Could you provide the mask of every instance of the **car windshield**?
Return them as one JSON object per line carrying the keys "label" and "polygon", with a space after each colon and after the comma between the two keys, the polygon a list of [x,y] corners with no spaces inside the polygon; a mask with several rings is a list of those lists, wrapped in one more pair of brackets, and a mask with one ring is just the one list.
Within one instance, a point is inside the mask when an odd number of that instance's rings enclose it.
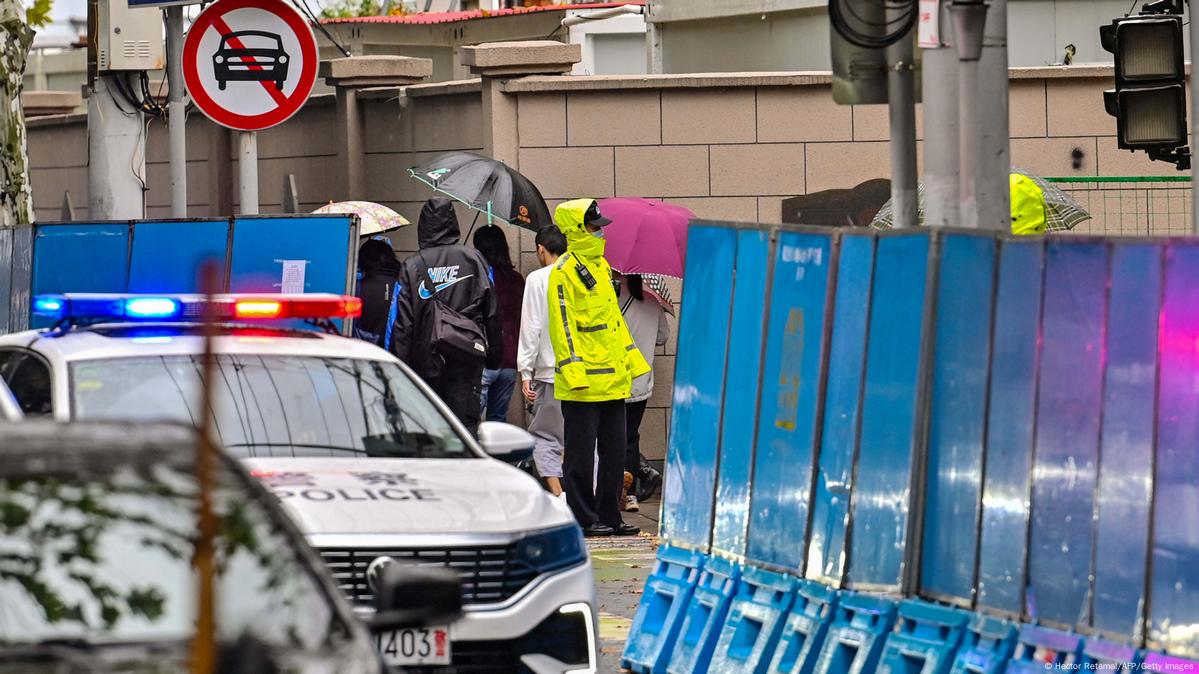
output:
{"label": "car windshield", "polygon": [[273,34],[267,34],[248,32],[228,34],[222,38],[221,49],[229,49],[234,48],[234,41],[240,43],[238,48],[253,49],[281,49],[282,45],[280,37]]}
{"label": "car windshield", "polygon": [[[102,645],[115,643],[180,642],[193,637],[196,617],[196,580],[192,571],[198,492],[191,467],[117,459],[100,471],[71,462],[70,470],[0,476],[0,645],[29,645],[52,640]],[[301,562],[289,539],[280,533],[267,508],[248,497],[242,484],[225,465],[218,475],[212,503],[221,523],[216,542],[216,621],[219,640],[230,644],[247,635],[284,650],[319,650],[348,635],[348,627],[337,615],[328,593],[319,584],[311,568]]]}
{"label": "car windshield", "polygon": [[[396,363],[341,358],[259,355],[219,355],[214,389],[216,416],[215,430],[222,445],[237,457],[314,457],[347,456],[425,458],[471,458],[475,457],[448,421],[408,375]],[[92,360],[71,364],[73,415],[78,420],[200,421],[199,389],[200,357],[183,355]]]}

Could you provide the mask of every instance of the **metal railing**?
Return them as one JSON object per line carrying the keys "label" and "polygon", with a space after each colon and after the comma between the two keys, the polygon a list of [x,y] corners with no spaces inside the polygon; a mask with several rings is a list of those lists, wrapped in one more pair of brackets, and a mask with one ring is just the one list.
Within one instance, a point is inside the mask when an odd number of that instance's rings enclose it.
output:
{"label": "metal railing", "polygon": [[1078,225],[1072,232],[1078,234],[1138,236],[1178,236],[1191,234],[1191,177],[1187,175],[1175,176],[1090,176],[1046,177],[1045,180],[1066,192],[1091,214],[1092,219]]}

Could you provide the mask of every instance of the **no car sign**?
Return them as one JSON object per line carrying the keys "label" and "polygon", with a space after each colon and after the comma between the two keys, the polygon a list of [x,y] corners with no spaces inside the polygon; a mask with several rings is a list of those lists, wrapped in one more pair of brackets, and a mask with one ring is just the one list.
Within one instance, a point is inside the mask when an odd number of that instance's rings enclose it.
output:
{"label": "no car sign", "polygon": [[186,36],[183,52],[183,71],[187,90],[198,108],[216,123],[238,130],[254,131],[271,127],[288,119],[306,102],[316,81],[318,58],[317,45],[310,26],[298,12],[281,0],[220,0],[199,15]]}

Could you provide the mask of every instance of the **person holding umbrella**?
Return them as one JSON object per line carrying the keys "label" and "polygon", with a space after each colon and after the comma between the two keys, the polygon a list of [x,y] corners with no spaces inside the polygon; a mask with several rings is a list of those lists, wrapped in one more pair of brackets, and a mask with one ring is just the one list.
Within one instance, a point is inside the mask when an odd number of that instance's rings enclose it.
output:
{"label": "person holding umbrella", "polygon": [[420,250],[405,261],[399,277],[400,291],[392,348],[393,352],[427,382],[472,434],[476,433],[480,421],[483,366],[496,368],[500,361],[502,336],[496,296],[488,276],[488,264],[480,252],[459,243],[460,229],[452,203],[448,199],[437,197],[425,203],[418,222],[418,242]]}
{"label": "person holding umbrella", "polygon": [[626,447],[625,470],[633,483],[621,507],[628,512],[639,512],[639,494],[651,495],[661,483],[661,475],[646,463],[640,453],[640,427],[654,385],[653,360],[656,347],[666,344],[671,332],[663,305],[646,285],[646,278],[639,274],[633,274],[622,277],[618,299],[621,312],[639,350],[646,359],[651,369],[648,373],[633,380],[632,393],[626,401]]}
{"label": "person holding umbrella", "polygon": [[647,361],[636,346],[620,312],[613,283],[612,270],[605,258],[603,227],[612,221],[602,216],[595,199],[576,199],[557,206],[554,221],[567,239],[567,252],[556,261],[550,273],[548,292],[550,334],[556,366],[554,394],[562,403],[565,442],[563,479],[567,502],[587,537],[638,534],[641,529],[623,522],[619,500],[623,481],[626,441],[625,399],[632,395],[632,380],[651,371]]}

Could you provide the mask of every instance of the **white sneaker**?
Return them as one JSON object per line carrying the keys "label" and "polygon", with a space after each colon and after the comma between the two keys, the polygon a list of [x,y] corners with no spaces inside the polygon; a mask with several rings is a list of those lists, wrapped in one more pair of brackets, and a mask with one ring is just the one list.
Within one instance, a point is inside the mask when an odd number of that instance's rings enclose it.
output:
{"label": "white sneaker", "polygon": [[628,495],[626,499],[624,511],[629,512],[639,512],[639,504],[637,498],[632,495]]}

